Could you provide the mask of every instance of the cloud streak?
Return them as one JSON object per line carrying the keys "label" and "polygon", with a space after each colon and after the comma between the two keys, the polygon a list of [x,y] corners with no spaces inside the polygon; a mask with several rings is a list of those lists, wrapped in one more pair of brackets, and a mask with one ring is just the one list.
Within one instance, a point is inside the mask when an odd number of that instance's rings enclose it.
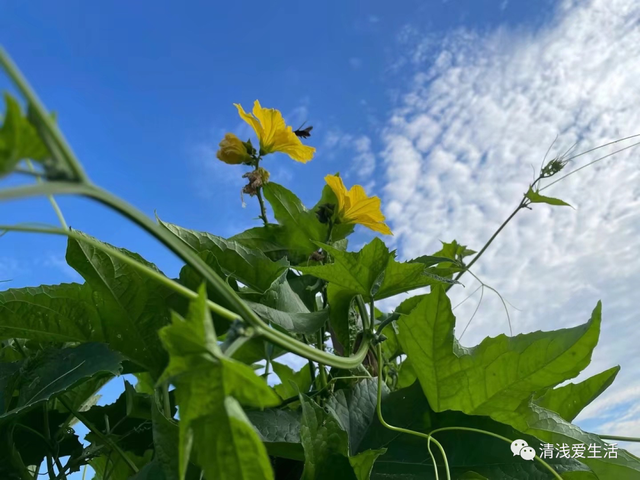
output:
{"label": "cloud streak", "polygon": [[[550,23],[537,30],[499,28],[489,33],[458,29],[437,44],[427,34],[421,41],[414,27],[404,28],[401,40],[413,44],[408,56],[399,60],[394,68],[412,69],[412,81],[398,96],[399,101],[384,130],[382,159],[385,172],[384,201],[402,257],[409,258],[438,250],[440,240],[456,239],[477,251],[519,203],[532,177],[532,164],[537,169],[549,145],[558,136],[550,156],[558,155],[576,143],[576,152],[640,131],[640,88],[640,4],[630,0],[596,0],[588,2],[565,1],[559,4]],[[640,260],[636,252],[640,235],[640,149],[630,149],[586,169],[543,192],[547,195],[560,197],[578,209],[534,205],[533,211],[521,210],[478,263],[474,272],[521,310],[511,310],[514,333],[562,328],[585,322],[599,298],[603,301],[603,331],[591,365],[585,373],[591,375],[619,363],[623,368],[617,380],[605,395],[589,407],[579,419],[602,419],[594,424],[602,433],[639,436],[640,410],[629,408],[640,394],[640,371],[633,360],[640,355],[636,329],[638,318],[634,300],[640,281]],[[502,303],[488,290],[482,305],[463,341],[467,345],[478,343],[484,336],[509,333]],[[476,306],[469,300],[456,310],[459,334]],[[464,276],[465,287],[451,290],[454,305],[475,289],[478,283]],[[595,152],[566,166],[571,170],[596,158]]]}

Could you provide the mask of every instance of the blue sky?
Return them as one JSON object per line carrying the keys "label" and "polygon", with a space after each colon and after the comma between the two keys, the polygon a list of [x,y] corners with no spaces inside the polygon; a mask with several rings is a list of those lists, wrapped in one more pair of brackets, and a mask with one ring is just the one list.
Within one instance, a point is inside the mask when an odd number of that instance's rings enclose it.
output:
{"label": "blue sky", "polygon": [[[319,149],[313,161],[303,166],[282,155],[270,156],[265,164],[275,181],[297,192],[308,206],[317,200],[326,174],[341,171],[348,184],[360,183],[381,197],[395,235],[391,242],[403,259],[435,251],[439,240],[457,239],[477,250],[517,203],[531,175],[530,163],[537,164],[557,134],[559,150],[580,141],[576,151],[640,131],[640,117],[628,107],[640,98],[637,87],[640,12],[631,0],[576,2],[455,1],[251,2],[131,2],[127,4],[85,2],[3,1],[0,19],[0,40],[52,111],[92,180],[146,212],[183,226],[228,236],[257,224],[257,204],[246,197],[247,208],[240,207],[241,167],[228,167],[214,159],[218,143],[226,131],[249,136],[232,103],[240,102],[247,110],[257,98],[264,106],[278,108],[295,128],[304,121],[315,127],[307,143]],[[619,363],[624,368],[611,393],[582,420],[585,427],[629,436],[640,432],[640,412],[632,407],[640,389],[640,377],[631,359],[640,352],[628,339],[635,335],[632,296],[640,282],[638,262],[629,251],[638,238],[637,157],[626,151],[605,169],[587,170],[554,192],[577,207],[577,212],[540,208],[522,213],[478,266],[477,274],[520,309],[511,312],[515,332],[557,328],[584,322],[600,298],[612,323],[603,335],[590,375]],[[2,236],[0,275],[12,287],[79,280],[64,264],[64,240],[17,234]],[[176,275],[180,264],[146,235],[108,210],[80,199],[58,199],[70,225],[116,245],[140,252],[170,275]],[[462,343],[473,345],[486,336],[508,331],[501,303],[486,292],[483,305]],[[46,201],[34,200],[4,205],[1,222],[57,221]],[[456,312],[465,324],[476,306],[469,301]],[[360,229],[351,244],[355,248],[372,237]],[[462,298],[476,288],[470,279],[465,290],[451,295]],[[118,394],[112,387],[105,398]]]}

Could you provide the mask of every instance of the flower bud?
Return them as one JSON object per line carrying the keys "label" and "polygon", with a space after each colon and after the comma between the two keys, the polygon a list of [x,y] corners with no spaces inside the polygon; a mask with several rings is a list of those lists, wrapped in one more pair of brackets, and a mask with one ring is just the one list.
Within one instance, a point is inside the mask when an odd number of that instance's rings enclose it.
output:
{"label": "flower bud", "polygon": [[234,164],[251,163],[252,159],[250,155],[246,144],[239,139],[238,137],[231,133],[226,133],[224,139],[219,143],[220,149],[216,152],[216,157],[220,160],[228,164]]}

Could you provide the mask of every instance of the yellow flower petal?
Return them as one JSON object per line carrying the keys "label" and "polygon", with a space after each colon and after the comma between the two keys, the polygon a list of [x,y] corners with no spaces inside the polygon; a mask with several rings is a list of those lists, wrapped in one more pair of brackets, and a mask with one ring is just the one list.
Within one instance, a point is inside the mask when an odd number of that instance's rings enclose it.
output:
{"label": "yellow flower petal", "polygon": [[242,119],[252,126],[258,137],[262,153],[267,154],[277,152],[281,152],[288,155],[293,159],[300,162],[305,163],[311,160],[315,152],[315,148],[304,145],[295,134],[290,126],[287,126],[282,116],[281,112],[275,109],[263,108],[257,99],[254,103],[252,114],[247,114],[239,104],[235,104]]}
{"label": "yellow flower petal", "polygon": [[375,231],[385,234],[392,235],[392,233],[388,226],[384,223],[385,218],[381,211],[381,200],[376,196],[372,197],[368,197],[362,187],[358,185],[353,186],[348,192],[341,178],[333,175],[328,175],[324,179],[337,197],[338,207],[338,220],[344,223],[360,224]]}
{"label": "yellow flower petal", "polygon": [[258,138],[262,143],[263,130],[261,125],[259,121],[254,117],[250,114],[246,113],[240,104],[234,104],[238,110],[240,117],[248,123],[254,130]]}

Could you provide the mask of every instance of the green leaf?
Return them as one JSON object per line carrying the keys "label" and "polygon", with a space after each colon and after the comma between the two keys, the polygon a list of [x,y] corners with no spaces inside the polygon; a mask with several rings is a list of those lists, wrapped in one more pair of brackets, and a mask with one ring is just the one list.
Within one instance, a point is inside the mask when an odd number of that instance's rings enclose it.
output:
{"label": "green leaf", "polygon": [[130,480],[167,480],[166,476],[159,461],[157,460],[153,460],[143,467],[137,474],[130,478]]}
{"label": "green leaf", "polygon": [[180,449],[179,453],[180,479],[184,480],[191,453],[195,449],[195,462],[202,467],[207,478],[262,479],[272,479],[273,474],[265,448],[240,406],[238,400],[247,405],[259,408],[274,406],[280,403],[279,397],[250,367],[225,357],[221,352],[206,301],[206,290],[204,284],[199,290],[199,297],[192,302],[185,320],[176,313],[172,313],[172,324],[159,331],[163,343],[170,356],[170,361],[159,382],[170,380],[176,385],[176,397],[180,412]]}
{"label": "green leaf", "polygon": [[407,358],[401,363],[398,375],[397,388],[405,388],[410,386],[417,380],[417,376],[411,362],[411,359]]}
{"label": "green leaf", "polygon": [[[179,480],[179,427],[177,422],[166,416],[161,409],[160,400],[154,392],[154,400],[152,401],[153,439],[153,443],[155,451],[155,457],[153,462],[159,467],[153,467],[149,464],[152,474],[161,470],[162,474],[157,473],[159,479],[170,480]],[[185,477],[190,480],[200,480],[200,469],[190,463]],[[155,480],[154,475],[147,478]]]}
{"label": "green leaf", "polygon": [[476,347],[469,349],[461,347],[454,339],[455,318],[451,310],[451,304],[443,288],[437,288],[422,299],[410,313],[398,321],[400,343],[410,359],[421,385],[431,405],[436,411],[459,410],[469,414],[490,415],[500,411],[512,411],[535,391],[556,385],[575,376],[589,364],[592,351],[598,340],[601,316],[601,303],[594,309],[591,319],[585,324],[577,327],[550,332],[538,332],[510,337],[503,335],[493,338],[487,338]]}
{"label": "green leaf", "polygon": [[348,441],[346,432],[342,429],[337,419],[326,414],[324,410],[306,395],[301,394],[300,399],[302,406],[302,418],[300,436],[305,455],[305,465],[302,480],[311,480],[328,478],[355,479],[355,475],[348,459]]}
{"label": "green leaf", "polygon": [[311,386],[310,366],[307,364],[298,372],[294,372],[293,369],[286,365],[275,362],[272,362],[273,371],[278,375],[282,383],[274,386],[275,391],[283,400],[294,396],[301,392],[306,393]]}
{"label": "green leaf", "polygon": [[338,390],[328,401],[326,407],[327,411],[336,419],[348,436],[349,451],[351,455],[355,455],[358,450],[359,445],[374,418],[377,401],[377,379],[372,378],[363,380],[355,384],[353,388]]}
{"label": "green leaf", "polygon": [[[13,422],[0,427],[0,438],[11,438],[25,465],[40,465],[50,451],[44,437],[39,433],[45,431],[44,415],[42,408],[35,408],[24,414],[20,415],[18,419],[19,427]],[[48,423],[52,438],[56,439],[56,449],[59,457],[69,456],[77,459],[82,453],[83,447],[75,433],[66,427],[67,415],[51,409],[48,413]],[[0,466],[0,478],[5,479],[3,472]],[[0,463],[7,460],[2,458],[2,453],[0,453]],[[0,451],[5,447],[0,445]]]}
{"label": "green leaf", "polygon": [[[112,454],[102,455],[93,459],[89,462],[95,473],[94,480],[130,480],[132,476],[132,470],[122,458],[118,455]],[[138,456],[126,453],[130,460],[140,469],[144,469],[151,461],[153,455],[153,451],[149,450],[143,456]]]}
{"label": "green leaf", "polygon": [[158,220],[160,224],[179,238],[198,253],[209,252],[214,256],[224,274],[233,278],[260,293],[265,292],[278,277],[288,268],[289,264],[285,258],[275,262],[270,259],[261,251],[248,248],[242,244],[207,233],[190,230]]}
{"label": "green leaf", "polygon": [[[102,406],[93,406],[82,415],[102,432],[109,432],[109,437],[123,449],[136,455],[143,456],[147,450],[154,448],[154,440],[152,435],[151,412],[152,398],[148,395],[136,392],[130,384],[125,381],[125,390],[114,403]],[[86,439],[91,441],[95,445],[105,445],[104,441],[92,432],[87,434]]]}
{"label": "green leaf", "polygon": [[611,385],[620,369],[620,367],[616,366],[577,384],[572,383],[549,390],[540,397],[535,400],[535,404],[558,413],[565,421],[570,422],[589,404],[602,393]]}
{"label": "green leaf", "polygon": [[62,284],[53,286],[42,285],[42,286],[8,290],[0,293],[0,307],[2,311],[0,318],[0,339],[21,338],[44,342],[77,342],[104,341],[101,319],[93,303],[91,288],[78,284]]}
{"label": "green leaf", "polygon": [[283,238],[284,234],[282,225],[269,224],[267,226],[255,227],[240,233],[229,238],[230,241],[234,241],[251,249],[260,251],[274,261],[287,256],[288,252],[287,247],[279,243],[278,239]]}
{"label": "green leaf", "polygon": [[[0,401],[0,422],[16,416],[76,386],[92,377],[103,375],[111,376],[119,374],[121,366],[122,358],[118,353],[111,351],[105,344],[86,343],[73,348],[55,349],[49,349],[22,362],[11,364],[0,364]],[[11,408],[6,408],[13,396],[14,391],[18,392],[17,397],[10,402]]]}
{"label": "green leaf", "polygon": [[[103,386],[107,384],[113,377],[106,375],[100,375],[89,379],[76,387],[60,395],[73,410],[79,412],[87,411],[97,403],[101,396],[97,394]],[[54,408],[59,412],[67,415],[67,426],[74,426],[78,421],[61,402],[56,401]]]}
{"label": "green leaf", "polygon": [[[166,353],[162,348],[157,333],[158,329],[169,322],[169,312],[167,301],[173,292],[166,287],[105,251],[98,249],[91,244],[69,238],[66,256],[68,264],[84,277],[87,286],[91,291],[92,302],[99,315],[103,339],[111,348],[120,352],[129,359],[157,375],[166,362]],[[152,269],[158,270],[156,266],[146,261],[138,255],[123,249],[116,249]]]}
{"label": "green leaf", "polygon": [[307,334],[308,335],[318,332],[322,326],[326,323],[329,318],[329,310],[327,309],[321,311],[304,313],[286,312],[280,311],[255,302],[246,301],[253,311],[266,321],[274,324],[291,333]]}
{"label": "green leaf", "polygon": [[320,223],[314,212],[307,210],[298,197],[287,189],[273,182],[269,182],[263,188],[265,198],[271,205],[276,219],[283,228],[279,231],[278,241],[287,247],[288,251],[305,260],[317,247],[313,241],[327,241],[328,231],[328,225]]}
{"label": "green leaf", "polygon": [[[536,437],[545,443],[556,445],[566,444],[571,446],[582,443],[585,447],[585,457],[579,460],[588,466],[599,479],[623,479],[640,478],[640,459],[622,449],[617,449],[617,458],[604,458],[604,454],[607,450],[607,443],[594,434],[585,432],[578,427],[569,423],[555,413],[528,401],[524,401],[515,411],[496,412],[491,416],[496,420],[509,425],[522,432]],[[591,445],[598,445],[600,454],[590,456],[599,456],[603,458],[589,458],[590,454],[587,448]]]}
{"label": "green leaf", "polygon": [[5,94],[6,110],[2,127],[0,129],[0,177],[8,174],[12,171],[19,161],[26,159],[30,159],[38,161],[44,160],[48,155],[47,149],[40,139],[35,128],[23,114],[19,104],[10,94]]}
{"label": "green leaf", "polygon": [[535,192],[531,187],[528,192],[524,196],[529,199],[531,203],[544,203],[557,206],[569,206],[573,208],[571,205],[561,200],[556,198],[548,197],[541,195],[536,191]]}
{"label": "green leaf", "polygon": [[378,457],[386,453],[386,449],[379,449],[377,450],[368,450],[349,458],[349,461],[354,471],[357,480],[369,480],[373,466]]}
{"label": "green leaf", "polygon": [[166,480],[179,480],[179,428],[178,423],[166,417],[158,405],[158,400],[155,396],[152,402],[153,440],[155,451],[155,461],[159,466]]}
{"label": "green leaf", "polygon": [[380,239],[376,238],[359,252],[344,252],[328,245],[317,243],[333,257],[334,263],[320,266],[304,267],[297,267],[301,272],[310,274],[367,298],[383,299],[404,292],[421,287],[443,283],[451,283],[443,276],[451,273],[449,269],[429,268],[419,263],[395,262],[395,252],[390,252],[384,243]]}
{"label": "green leaf", "polygon": [[281,409],[267,409],[258,411],[256,410],[247,412],[247,416],[258,432],[260,438],[267,449],[269,455],[273,456],[286,458],[294,460],[304,460],[304,453],[300,437],[301,425],[300,421],[301,417],[300,411],[296,411]]}
{"label": "green leaf", "polygon": [[[500,439],[473,431],[450,430],[435,433],[434,437],[442,444],[447,456],[452,478],[456,480],[471,470],[491,480],[547,480],[551,478],[548,471],[538,461],[528,461],[512,454],[509,444]],[[428,433],[440,428],[460,427],[488,431],[510,439],[522,439],[537,449],[540,442],[534,437],[525,434],[485,416],[472,416],[452,411],[437,413],[432,410],[418,382],[411,386],[382,396],[382,417],[391,425],[424,433]],[[416,480],[435,479],[433,464],[426,446],[426,439],[390,430],[374,418],[373,422],[358,450],[387,448],[387,452],[376,460],[371,476],[372,480]],[[564,476],[568,472],[584,472],[590,469],[574,459],[553,458],[546,460],[553,468]],[[440,478],[443,478],[441,458],[437,448],[431,445],[440,468]]]}
{"label": "green leaf", "polygon": [[[356,307],[355,298],[356,294],[352,290],[347,290],[330,282],[327,288],[327,298],[330,309],[330,318],[331,326],[337,337],[343,350],[342,355],[350,356],[353,352],[358,333],[362,331],[363,325]],[[333,348],[340,348],[337,344]]]}

